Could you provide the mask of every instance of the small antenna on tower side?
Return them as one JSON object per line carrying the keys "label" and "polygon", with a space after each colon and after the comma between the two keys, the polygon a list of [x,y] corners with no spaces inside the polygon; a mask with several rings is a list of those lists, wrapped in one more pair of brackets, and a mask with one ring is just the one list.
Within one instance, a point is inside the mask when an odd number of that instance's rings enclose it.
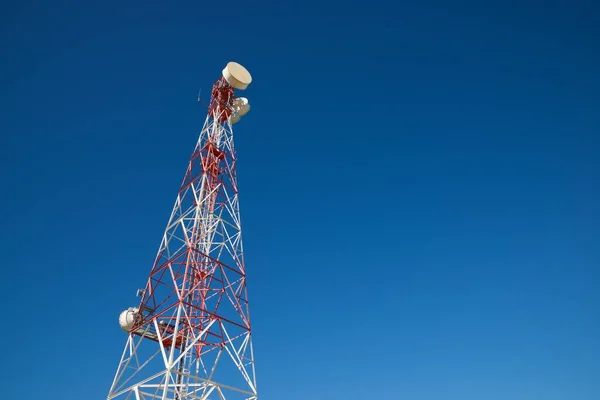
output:
{"label": "small antenna on tower side", "polygon": [[199,88],[199,90],[197,100],[198,102],[207,108],[209,108],[209,106],[205,103],[202,101],[201,96],[201,88]]}

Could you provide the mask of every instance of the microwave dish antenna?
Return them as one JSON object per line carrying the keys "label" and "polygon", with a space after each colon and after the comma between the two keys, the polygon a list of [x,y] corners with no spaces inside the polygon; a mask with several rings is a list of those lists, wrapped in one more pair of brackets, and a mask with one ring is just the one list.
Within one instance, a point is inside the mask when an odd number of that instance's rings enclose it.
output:
{"label": "microwave dish antenna", "polygon": [[240,116],[244,116],[246,114],[250,111],[250,107],[248,99],[243,97],[238,98],[234,99],[234,107],[240,115]]}
{"label": "microwave dish antenna", "polygon": [[245,90],[252,81],[251,75],[247,69],[240,64],[235,62],[229,62],[226,66],[222,71],[222,75],[227,82],[234,88],[240,90]]}

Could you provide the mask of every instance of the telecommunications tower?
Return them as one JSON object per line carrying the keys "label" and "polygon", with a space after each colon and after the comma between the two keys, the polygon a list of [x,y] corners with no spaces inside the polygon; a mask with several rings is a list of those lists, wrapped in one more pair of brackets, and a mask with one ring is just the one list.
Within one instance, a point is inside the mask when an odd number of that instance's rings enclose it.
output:
{"label": "telecommunications tower", "polygon": [[229,62],[222,72],[222,77],[213,84],[208,113],[181,185],[145,288],[137,291],[141,299],[139,305],[123,311],[118,318],[121,326],[128,334],[128,338],[107,399],[203,399],[257,400],[257,393],[245,269],[243,253],[232,125],[249,111],[248,99],[234,96],[236,90],[244,90],[252,81],[250,73],[240,64]]}

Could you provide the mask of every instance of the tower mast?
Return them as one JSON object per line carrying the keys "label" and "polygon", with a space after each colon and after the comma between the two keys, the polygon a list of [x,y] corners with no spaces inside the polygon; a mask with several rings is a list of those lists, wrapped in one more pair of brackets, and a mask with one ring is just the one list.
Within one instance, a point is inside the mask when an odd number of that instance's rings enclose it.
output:
{"label": "tower mast", "polygon": [[141,297],[139,305],[123,311],[119,317],[120,326],[129,334],[107,399],[232,399],[257,400],[257,393],[245,269],[243,253],[233,133],[232,127],[250,108],[246,98],[235,98],[235,90],[245,90],[252,80],[250,73],[238,63],[229,62],[222,72],[222,77],[214,83],[207,116],[187,168],[145,288],[137,292]]}

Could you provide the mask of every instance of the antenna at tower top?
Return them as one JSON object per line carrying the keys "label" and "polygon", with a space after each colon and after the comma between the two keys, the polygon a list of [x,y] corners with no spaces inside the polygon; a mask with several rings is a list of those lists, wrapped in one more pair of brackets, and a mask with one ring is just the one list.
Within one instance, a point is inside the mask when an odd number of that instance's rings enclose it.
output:
{"label": "antenna at tower top", "polygon": [[234,88],[240,90],[245,90],[252,81],[252,77],[248,70],[238,63],[234,62],[229,62],[223,70],[222,74],[226,81]]}

